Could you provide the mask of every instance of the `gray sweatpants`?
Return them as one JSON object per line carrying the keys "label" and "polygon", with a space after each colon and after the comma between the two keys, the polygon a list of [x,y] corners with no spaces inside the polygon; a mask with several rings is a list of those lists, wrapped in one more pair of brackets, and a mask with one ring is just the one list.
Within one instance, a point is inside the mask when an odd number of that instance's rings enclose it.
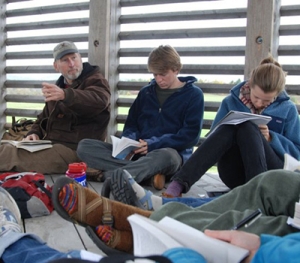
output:
{"label": "gray sweatpants", "polygon": [[80,141],[77,149],[77,153],[80,159],[88,165],[89,167],[105,171],[105,176],[108,177],[114,173],[121,174],[125,168],[138,183],[150,178],[158,173],[170,176],[174,174],[180,167],[182,163],[182,159],[178,152],[171,148],[165,148],[154,150],[136,160],[120,160],[112,157],[112,144],[98,140],[90,139],[85,139]]}
{"label": "gray sweatpants", "polygon": [[273,170],[261,174],[255,177],[246,184],[238,187],[226,194],[212,201],[197,208],[192,208],[180,203],[173,202],[165,204],[151,215],[151,218],[158,221],[165,216],[171,217],[202,231],[206,229],[217,230],[228,230],[254,211],[259,208],[262,210],[263,215],[247,228],[241,228],[241,230],[257,234],[272,234],[282,236],[299,230],[287,224],[287,219],[294,216],[295,202],[299,202],[300,184],[300,173],[293,172],[282,170]]}

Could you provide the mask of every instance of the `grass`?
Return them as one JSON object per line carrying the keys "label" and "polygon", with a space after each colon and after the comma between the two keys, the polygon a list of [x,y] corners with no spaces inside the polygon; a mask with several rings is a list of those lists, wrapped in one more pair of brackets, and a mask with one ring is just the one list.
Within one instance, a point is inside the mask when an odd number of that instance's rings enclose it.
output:
{"label": "grass", "polygon": [[[23,109],[38,110],[42,110],[45,104],[41,103],[28,103],[12,102],[8,102],[7,104],[7,108],[16,109]],[[204,97],[205,101],[221,101],[224,97],[225,96],[214,94],[204,94]],[[204,112],[204,119],[206,119],[213,120],[216,114],[217,113],[211,112]],[[128,114],[129,107],[121,107],[119,108],[118,109],[118,113],[124,115]],[[136,96],[136,95],[120,95],[120,97],[133,98],[137,97]],[[7,123],[11,123],[12,121],[12,117],[8,115],[6,119]],[[201,133],[201,137],[205,136],[205,135],[208,131],[209,130],[203,129]],[[123,130],[123,124],[118,124],[118,130]],[[21,119],[19,118],[27,118],[24,117],[16,116],[16,120]],[[33,119],[31,117],[26,117],[31,119]]]}

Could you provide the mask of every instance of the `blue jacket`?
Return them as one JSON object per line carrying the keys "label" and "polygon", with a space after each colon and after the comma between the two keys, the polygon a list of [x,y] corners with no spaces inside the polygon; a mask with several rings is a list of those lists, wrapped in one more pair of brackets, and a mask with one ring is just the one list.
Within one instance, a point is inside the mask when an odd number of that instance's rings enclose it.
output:
{"label": "blue jacket", "polygon": [[268,262],[277,263],[298,263],[300,260],[300,233],[289,234],[283,237],[279,237],[268,235],[261,235],[261,246],[252,260],[251,263],[270,263]]}
{"label": "blue jacket", "polygon": [[[272,140],[270,141],[270,145],[281,159],[284,160],[284,153],[287,153],[298,160],[300,159],[300,123],[297,108],[285,91],[282,91],[277,97],[275,101],[263,110],[262,115],[271,116],[272,120],[269,122],[268,126]],[[249,108],[243,104],[239,97],[240,88],[246,83],[242,82],[231,89],[230,94],[223,100],[211,127],[213,127],[231,110],[246,112],[250,112]]]}
{"label": "blue jacket", "polygon": [[143,139],[148,143],[148,152],[158,149],[169,147],[177,150],[182,157],[184,162],[190,157],[193,151],[193,147],[198,142],[202,127],[204,108],[204,102],[202,90],[193,84],[197,79],[193,77],[179,77],[180,81],[186,82],[186,85],[179,91],[172,94],[164,103],[162,107],[160,107],[155,88],[157,84],[154,78],[147,86],[141,89],[137,97],[131,107],[125,124],[122,136],[136,140]]}

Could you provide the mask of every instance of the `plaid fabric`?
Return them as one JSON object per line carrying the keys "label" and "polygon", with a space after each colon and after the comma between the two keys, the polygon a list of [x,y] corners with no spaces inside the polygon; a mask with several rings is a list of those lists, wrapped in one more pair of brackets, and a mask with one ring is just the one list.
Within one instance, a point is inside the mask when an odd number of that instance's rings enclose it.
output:
{"label": "plaid fabric", "polygon": [[245,105],[250,109],[251,113],[258,114],[260,114],[260,111],[255,108],[251,101],[250,96],[251,90],[248,82],[247,82],[241,87],[240,91],[239,98],[243,103]]}

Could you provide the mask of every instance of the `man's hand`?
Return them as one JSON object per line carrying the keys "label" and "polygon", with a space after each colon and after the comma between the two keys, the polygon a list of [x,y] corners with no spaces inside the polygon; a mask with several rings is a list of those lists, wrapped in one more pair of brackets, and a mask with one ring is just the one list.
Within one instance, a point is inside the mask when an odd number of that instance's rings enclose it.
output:
{"label": "man's hand", "polygon": [[258,125],[259,128],[261,132],[265,138],[268,142],[271,141],[271,138],[268,127],[267,125]]}
{"label": "man's hand", "polygon": [[40,140],[39,136],[35,134],[31,134],[29,135],[23,139],[25,141],[34,140],[32,141],[36,140]]}
{"label": "man's hand", "polygon": [[216,231],[209,230],[205,230],[204,233],[208,236],[230,243],[239,247],[244,248],[250,251],[250,253],[248,257],[244,259],[243,263],[247,263],[251,262],[252,259],[258,249],[259,249],[260,245],[260,239],[257,235],[241,231],[232,230]]}
{"label": "man's hand", "polygon": [[44,82],[41,84],[43,85],[42,90],[43,95],[45,98],[45,102],[52,101],[57,101],[62,100],[65,98],[65,94],[63,90],[56,85]]}
{"label": "man's hand", "polygon": [[146,155],[148,152],[148,147],[147,142],[141,139],[139,139],[140,144],[136,150],[134,150],[134,154],[139,154]]}

